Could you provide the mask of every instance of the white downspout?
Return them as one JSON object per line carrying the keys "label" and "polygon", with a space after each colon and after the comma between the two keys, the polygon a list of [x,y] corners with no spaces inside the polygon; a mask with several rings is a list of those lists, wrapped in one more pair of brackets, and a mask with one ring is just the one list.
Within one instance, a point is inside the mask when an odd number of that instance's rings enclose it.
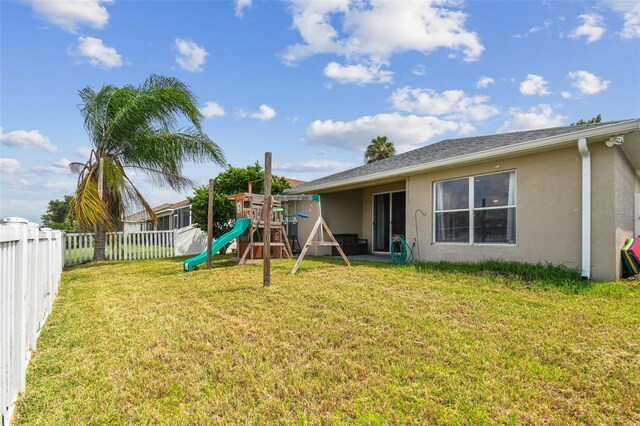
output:
{"label": "white downspout", "polygon": [[590,279],[591,265],[591,159],[590,152],[588,148],[586,138],[580,138],[578,141],[578,149],[582,158],[582,270],[581,277],[586,280]]}

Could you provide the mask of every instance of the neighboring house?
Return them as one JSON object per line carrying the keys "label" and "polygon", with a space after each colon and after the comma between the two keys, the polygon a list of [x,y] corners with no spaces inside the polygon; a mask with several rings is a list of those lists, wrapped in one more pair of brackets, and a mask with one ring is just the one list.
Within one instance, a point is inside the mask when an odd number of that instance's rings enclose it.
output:
{"label": "neighboring house", "polygon": [[169,230],[180,229],[191,225],[191,204],[189,200],[183,200],[175,204],[165,203],[153,209],[159,219],[159,223],[155,224],[150,218],[146,211],[142,211],[125,217],[123,224],[123,231],[128,232],[155,230]]}
{"label": "neighboring house", "polygon": [[305,181],[297,179],[291,178],[285,178],[288,182],[291,188],[294,188],[304,183],[305,183]]}
{"label": "neighboring house", "polygon": [[[640,190],[640,119],[562,127],[442,141],[386,159],[302,184],[286,192],[290,194],[321,194],[323,216],[334,233],[356,233],[369,241],[369,252],[388,253],[392,234],[403,234],[410,246],[415,242],[414,253],[418,261],[476,262],[486,259],[562,265],[581,270],[584,278],[610,280],[620,278],[622,270],[620,251],[625,240],[639,233],[640,206],[635,201]],[[299,240],[305,241],[314,222],[299,220]]]}

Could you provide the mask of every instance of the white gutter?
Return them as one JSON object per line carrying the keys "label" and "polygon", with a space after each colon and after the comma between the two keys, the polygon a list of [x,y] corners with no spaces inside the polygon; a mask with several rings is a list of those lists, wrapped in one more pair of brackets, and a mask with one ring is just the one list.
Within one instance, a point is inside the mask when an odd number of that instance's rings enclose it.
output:
{"label": "white gutter", "polygon": [[310,193],[368,183],[384,179],[403,178],[407,174],[413,174],[439,168],[452,166],[516,154],[520,154],[545,148],[553,148],[571,144],[578,138],[594,138],[638,130],[640,120],[634,119],[608,125],[604,125],[593,128],[560,135],[511,145],[446,159],[426,164],[419,164],[411,166],[331,183],[315,185],[298,190],[294,188],[287,190],[286,194],[297,194]]}
{"label": "white gutter", "polygon": [[586,138],[580,138],[578,141],[578,149],[582,158],[582,270],[581,277],[586,280],[590,278],[591,256],[591,159],[590,152],[588,148]]}

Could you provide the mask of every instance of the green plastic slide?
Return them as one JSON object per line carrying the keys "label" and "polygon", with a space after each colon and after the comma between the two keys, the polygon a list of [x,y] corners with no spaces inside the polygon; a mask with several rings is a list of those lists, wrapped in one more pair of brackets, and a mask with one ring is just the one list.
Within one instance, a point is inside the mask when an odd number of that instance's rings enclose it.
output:
{"label": "green plastic slide", "polygon": [[[228,232],[224,234],[212,243],[212,256],[216,255],[222,248],[236,238],[243,234],[250,225],[252,220],[248,218],[242,218],[237,220],[233,228]],[[206,250],[202,253],[192,258],[190,258],[184,261],[183,266],[184,271],[188,272],[193,271],[194,267],[206,262],[207,260],[207,252]]]}

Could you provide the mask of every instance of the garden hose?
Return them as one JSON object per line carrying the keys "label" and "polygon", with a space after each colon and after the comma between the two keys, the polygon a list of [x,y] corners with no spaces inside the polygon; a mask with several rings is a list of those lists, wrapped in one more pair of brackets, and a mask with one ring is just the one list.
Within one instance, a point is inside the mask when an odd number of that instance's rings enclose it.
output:
{"label": "garden hose", "polygon": [[[413,259],[413,246],[415,246],[415,241],[412,247],[409,247],[406,242],[403,235],[394,234],[392,240],[390,247],[390,255],[393,262],[397,264],[403,264],[411,262]],[[398,250],[394,249],[398,246]]]}

